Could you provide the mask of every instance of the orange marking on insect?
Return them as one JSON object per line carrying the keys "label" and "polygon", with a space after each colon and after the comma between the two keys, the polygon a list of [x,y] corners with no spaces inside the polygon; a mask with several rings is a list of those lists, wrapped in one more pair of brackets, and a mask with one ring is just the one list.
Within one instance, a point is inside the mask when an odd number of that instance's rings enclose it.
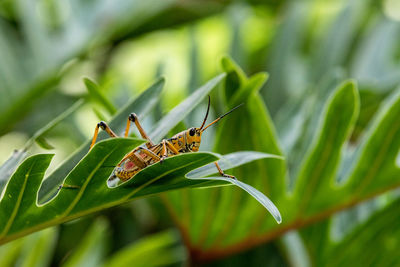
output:
{"label": "orange marking on insect", "polygon": [[[241,105],[237,106],[205,126],[208,117],[210,106],[210,98],[209,96],[207,112],[204,119],[202,125],[198,128],[193,127],[179,133],[168,139],[164,139],[161,143],[154,145],[140,124],[137,116],[133,112],[128,118],[127,126],[125,130],[125,136],[128,135],[131,120],[137,127],[142,137],[147,140],[146,147],[140,147],[136,148],[127,154],[119,163],[115,168],[110,178],[110,180],[117,178],[123,181],[127,181],[144,168],[162,160],[166,157],[181,153],[194,152],[198,152],[201,142],[201,135],[206,129],[230,113]],[[116,137],[115,133],[111,130],[105,122],[102,122],[97,125],[90,149],[95,143],[97,136],[99,127],[108,133],[112,137]],[[234,178],[233,176],[224,174],[222,170],[219,167],[217,161],[215,163],[219,172],[222,176]]]}

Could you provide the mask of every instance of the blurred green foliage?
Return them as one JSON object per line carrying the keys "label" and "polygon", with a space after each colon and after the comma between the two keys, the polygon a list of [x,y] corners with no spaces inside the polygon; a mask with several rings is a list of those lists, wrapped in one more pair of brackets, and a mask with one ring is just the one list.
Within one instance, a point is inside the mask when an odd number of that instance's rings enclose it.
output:
{"label": "blurred green foliage", "polygon": [[[38,197],[45,201],[54,194],[57,185],[77,163],[85,151],[83,144],[91,137],[95,125],[101,119],[107,120],[128,103],[131,96],[137,96],[161,75],[166,77],[165,89],[156,93],[159,102],[150,102],[151,96],[140,98],[135,108],[147,115],[143,121],[144,128],[159,139],[170,130],[164,127],[153,128],[166,112],[186,98],[198,87],[222,72],[227,73],[223,84],[211,93],[212,106],[211,119],[239,103],[246,105],[204,133],[201,150],[224,154],[245,150],[283,155],[286,160],[262,159],[235,169],[233,173],[270,197],[282,213],[283,223],[278,226],[262,207],[243,192],[232,187],[176,190],[163,195],[122,205],[82,219],[38,232],[0,247],[1,266],[88,265],[127,265],[133,262],[157,266],[169,266],[202,263],[221,266],[261,265],[276,266],[394,266],[400,263],[396,252],[400,247],[397,236],[399,231],[398,189],[400,178],[400,99],[398,86],[400,82],[400,8],[397,0],[393,0],[209,1],[102,1],[7,0],[0,3],[0,161],[5,163],[0,170],[0,185],[3,190],[9,177],[24,157],[51,148],[55,155]],[[172,132],[201,124],[206,107],[205,103],[185,116]],[[100,82],[88,95],[82,77],[88,85],[92,79]],[[112,128],[124,128],[128,110]],[[47,124],[60,114],[58,124]],[[83,103],[74,105],[78,99],[85,99]]]}

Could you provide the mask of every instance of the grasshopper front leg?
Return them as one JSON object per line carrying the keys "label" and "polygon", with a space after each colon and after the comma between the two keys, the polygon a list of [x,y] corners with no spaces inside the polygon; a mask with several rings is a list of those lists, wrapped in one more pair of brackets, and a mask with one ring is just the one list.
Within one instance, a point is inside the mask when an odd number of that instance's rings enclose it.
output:
{"label": "grasshopper front leg", "polygon": [[117,137],[117,136],[107,124],[103,121],[100,121],[96,126],[93,138],[91,143],[89,151],[90,150],[91,150],[95,143],[96,142],[99,130],[99,128],[100,128],[106,132],[111,137]]}

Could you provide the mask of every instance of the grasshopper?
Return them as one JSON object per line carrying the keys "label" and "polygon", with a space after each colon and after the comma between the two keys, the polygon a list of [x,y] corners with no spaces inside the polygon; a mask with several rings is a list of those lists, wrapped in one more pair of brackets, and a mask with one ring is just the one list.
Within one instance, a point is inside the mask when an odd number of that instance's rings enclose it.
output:
{"label": "grasshopper", "polygon": [[[235,107],[205,126],[208,117],[210,106],[210,98],[209,96],[207,111],[202,124],[199,128],[193,127],[179,133],[168,139],[164,139],[158,144],[154,144],[144,130],[141,125],[136,114],[132,113],[129,115],[125,131],[124,137],[128,137],[131,124],[131,122],[135,124],[142,138],[146,140],[145,146],[139,146],[124,156],[124,157],[115,168],[110,176],[109,181],[118,178],[122,181],[126,181],[132,178],[137,173],[146,167],[158,162],[162,163],[167,157],[180,154],[180,153],[197,152],[200,146],[202,133],[209,127],[214,124],[233,111],[242,105],[242,104]],[[100,121],[96,126],[90,149],[94,146],[100,129],[106,132],[110,137],[118,137],[104,121]],[[216,160],[214,163],[221,176],[237,179],[234,176],[224,173]]]}

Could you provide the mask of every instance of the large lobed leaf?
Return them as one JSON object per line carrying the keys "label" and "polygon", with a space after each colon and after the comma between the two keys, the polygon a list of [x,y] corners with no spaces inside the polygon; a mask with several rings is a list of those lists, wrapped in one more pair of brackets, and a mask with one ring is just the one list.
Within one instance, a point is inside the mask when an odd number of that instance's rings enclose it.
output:
{"label": "large lobed leaf", "polygon": [[[273,225],[269,219],[264,217],[258,205],[247,196],[229,188],[215,188],[209,196],[199,190],[172,192],[168,194],[167,203],[190,246],[192,255],[195,260],[209,260],[225,256],[275,238],[292,229],[296,229],[323,219],[341,210],[346,209],[371,197],[399,186],[399,166],[395,164],[398,159],[400,143],[400,127],[398,118],[400,113],[400,93],[396,92],[389,96],[371,122],[355,152],[348,153],[354,149],[354,144],[348,142],[358,117],[360,106],[357,85],[350,79],[334,87],[338,78],[328,79],[319,97],[327,100],[324,106],[319,107],[318,120],[312,119],[300,138],[310,139],[306,153],[302,153],[299,171],[294,172],[293,192],[288,191],[289,187],[285,182],[285,167],[283,162],[267,160],[255,162],[234,170],[233,173],[239,177],[265,177],[251,183],[256,187],[269,194],[281,210],[284,219],[282,225]],[[233,63],[225,59],[223,65],[228,74],[225,88],[228,106],[240,103],[239,96],[244,96],[245,106],[231,114],[225,121],[220,123],[216,146],[219,152],[227,153],[233,150],[250,149],[276,154],[280,154],[273,128],[263,105],[257,102],[257,88],[266,78],[259,74],[249,78]],[[305,230],[302,236],[315,243],[312,247],[329,247],[330,220],[326,220],[309,230]],[[252,118],[258,118],[264,113],[262,122],[252,123]],[[252,135],[246,135],[246,131],[252,131]]]}
{"label": "large lobed leaf", "polygon": [[[285,208],[280,201],[285,192],[284,180],[281,179],[285,171],[284,162],[275,158],[282,159],[280,150],[277,144],[273,127],[264,105],[259,95],[258,91],[267,78],[267,74],[259,74],[249,78],[229,59],[225,58],[222,62],[227,75],[225,86],[228,105],[227,110],[241,103],[245,104],[216,125],[218,132],[215,151],[226,153],[244,149],[261,151],[260,155],[276,155],[274,156],[263,156],[256,162],[250,163],[257,154],[232,153],[237,155],[235,161],[242,162],[247,164],[233,171],[234,175],[270,196],[280,209]],[[223,187],[210,190],[211,192],[200,190],[182,190],[169,193],[165,200],[181,228],[191,246],[193,257],[201,257],[205,254],[223,250],[230,245],[237,244],[258,234],[264,225],[275,227],[276,223],[269,216],[265,216],[265,211],[256,201],[241,191],[233,188]],[[191,176],[206,174],[201,168],[189,174]],[[229,164],[221,164],[222,170],[229,170],[233,168]],[[279,223],[281,217],[271,209],[271,213]],[[287,218],[283,216],[283,223]],[[263,204],[268,207],[268,203]]]}
{"label": "large lobed leaf", "polygon": [[[20,165],[8,182],[0,203],[0,244],[29,233],[103,209],[129,201],[133,199],[163,192],[174,189],[189,187],[206,187],[232,183],[242,188],[251,194],[280,220],[279,212],[269,199],[252,187],[235,180],[200,176],[195,178],[187,179],[186,173],[219,159],[218,155],[204,152],[200,153],[187,153],[168,158],[164,162],[151,165],[141,171],[132,179],[115,188],[109,188],[106,182],[114,168],[124,155],[145,141],[141,139],[121,138],[115,138],[101,141],[94,146],[92,150],[79,161],[80,157],[88,148],[88,144],[84,144],[78,151],[43,182],[48,181],[47,190],[51,193],[49,184],[56,183],[65,185],[54,198],[49,198],[47,202],[38,204],[39,196],[39,189],[44,187],[42,180],[52,158],[51,154],[42,154],[31,156]],[[211,91],[224,76],[220,75],[196,91],[167,115],[160,123],[166,127],[167,132],[173,127]],[[148,100],[147,106],[142,106],[145,111],[157,101],[153,94],[161,89],[164,80],[160,80],[138,98],[140,100]],[[232,160],[236,157],[231,155],[224,162],[231,162],[231,168],[247,162],[243,160]],[[247,152],[247,161],[259,158],[274,156]],[[120,111],[110,124],[111,126],[125,117]],[[205,166],[202,173],[209,173],[212,167],[216,173],[216,168],[212,166]],[[138,101],[133,101],[122,111],[125,111]],[[63,173],[68,173],[64,179]]]}

